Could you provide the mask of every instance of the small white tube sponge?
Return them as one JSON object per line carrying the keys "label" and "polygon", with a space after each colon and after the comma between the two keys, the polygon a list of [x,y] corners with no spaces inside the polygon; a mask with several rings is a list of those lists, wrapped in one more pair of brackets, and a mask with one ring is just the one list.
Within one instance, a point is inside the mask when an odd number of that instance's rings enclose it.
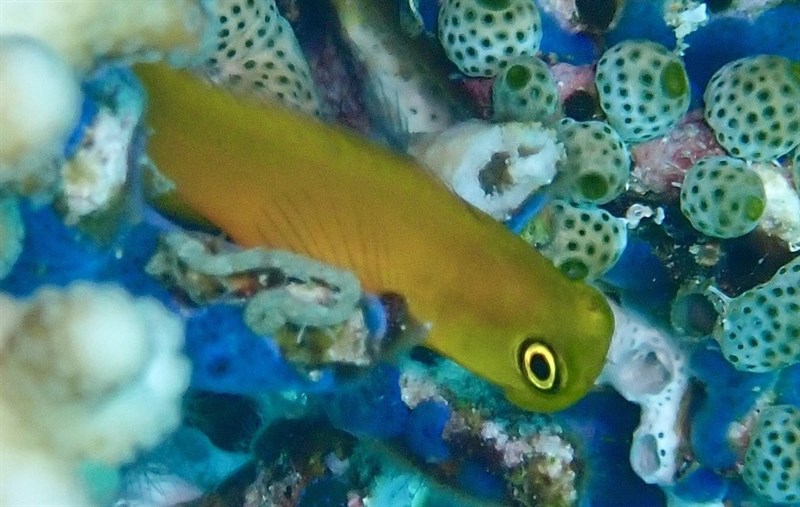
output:
{"label": "small white tube sponge", "polygon": [[663,486],[671,484],[674,480],[677,469],[681,438],[678,421],[681,401],[688,386],[689,375],[685,353],[670,336],[612,303],[616,326],[607,358],[607,363],[597,383],[609,383],[626,399],[641,406],[641,421],[633,436],[630,457],[632,469],[646,482]]}
{"label": "small white tube sponge", "polygon": [[420,144],[411,148],[410,153],[415,157],[458,195],[474,206],[498,219],[505,219],[534,191],[551,182],[556,173],[556,164],[564,155],[564,148],[557,140],[555,131],[534,122],[512,122],[500,124],[492,124],[476,120],[471,120],[456,125],[433,138],[426,144]]}
{"label": "small white tube sponge", "polygon": [[[59,156],[66,138],[78,118],[80,107],[81,94],[76,76],[61,58],[46,46],[34,39],[22,36],[1,36],[0,44],[0,128],[0,188],[14,181],[19,185],[29,185],[26,168],[37,172],[40,166],[46,165]],[[49,178],[57,177],[53,171]]]}
{"label": "small white tube sponge", "polygon": [[[0,418],[0,447],[4,448],[0,461],[5,476],[0,483],[0,504],[85,504],[77,475],[80,460],[91,460],[113,466],[132,459],[137,451],[154,445],[180,423],[180,398],[188,385],[190,370],[189,362],[180,352],[183,342],[182,322],[155,300],[148,298],[135,299],[119,287],[79,282],[67,288],[43,288],[28,303],[0,296]],[[49,493],[37,490],[39,484],[62,485]],[[29,469],[16,463],[30,463]]]}

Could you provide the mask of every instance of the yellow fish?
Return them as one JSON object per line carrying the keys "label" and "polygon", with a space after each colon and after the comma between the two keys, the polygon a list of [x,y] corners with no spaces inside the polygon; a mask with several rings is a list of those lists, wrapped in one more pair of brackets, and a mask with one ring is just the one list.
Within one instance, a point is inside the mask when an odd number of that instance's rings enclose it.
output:
{"label": "yellow fish", "polygon": [[432,326],[424,345],[436,350],[503,389],[509,400],[526,409],[552,412],[573,404],[590,390],[603,365],[613,329],[613,317],[604,296],[584,283],[568,279],[546,259],[500,224],[458,198],[411,159],[374,144],[350,132],[277,106],[268,107],[240,99],[162,63],[135,67],[149,96],[145,119],[150,130],[147,153],[163,173],[174,181],[180,197],[243,246],[290,250],[354,272],[366,290],[376,293],[392,291],[404,295],[413,316]]}

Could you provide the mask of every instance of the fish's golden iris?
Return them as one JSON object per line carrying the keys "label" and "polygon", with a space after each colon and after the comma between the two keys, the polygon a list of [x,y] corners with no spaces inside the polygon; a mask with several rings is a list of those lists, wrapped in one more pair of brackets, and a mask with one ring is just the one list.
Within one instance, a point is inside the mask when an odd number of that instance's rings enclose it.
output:
{"label": "fish's golden iris", "polygon": [[536,388],[542,391],[554,392],[557,388],[558,369],[555,356],[552,350],[542,342],[534,340],[528,340],[521,345],[519,355],[520,369],[527,380]]}

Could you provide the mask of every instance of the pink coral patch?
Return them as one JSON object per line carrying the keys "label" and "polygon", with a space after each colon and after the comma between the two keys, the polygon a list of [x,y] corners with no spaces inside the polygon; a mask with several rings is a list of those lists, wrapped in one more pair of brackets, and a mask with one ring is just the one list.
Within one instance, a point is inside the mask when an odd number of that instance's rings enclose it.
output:
{"label": "pink coral patch", "polygon": [[706,157],[726,154],[717,142],[711,130],[703,120],[703,114],[700,109],[691,112],[666,136],[633,146],[631,152],[635,166],[632,172],[634,189],[640,192],[670,193],[677,197],[680,184],[689,168],[697,161]]}
{"label": "pink coral patch", "polygon": [[494,78],[467,78],[461,81],[460,86],[471,100],[475,107],[478,117],[482,119],[490,119],[492,115],[492,89]]}
{"label": "pink coral patch", "polygon": [[595,79],[595,71],[593,65],[588,65],[576,66],[566,63],[558,63],[550,67],[551,72],[558,86],[560,101],[563,105],[564,100],[577,91],[582,90],[587,92],[596,97],[597,96],[594,79]]}

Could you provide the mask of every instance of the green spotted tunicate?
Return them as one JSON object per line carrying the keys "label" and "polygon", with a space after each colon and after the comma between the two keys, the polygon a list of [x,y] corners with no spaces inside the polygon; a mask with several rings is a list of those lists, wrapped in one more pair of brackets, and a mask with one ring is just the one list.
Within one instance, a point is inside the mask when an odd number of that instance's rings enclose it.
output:
{"label": "green spotted tunicate", "polygon": [[628,40],[615,45],[604,53],[598,63],[595,79],[601,106],[609,122],[626,142],[641,142],[663,135],[669,132],[688,110],[690,99],[690,89],[684,65],[681,58],[655,42],[640,40]]}
{"label": "green spotted tunicate", "polygon": [[744,235],[756,227],[766,205],[765,191],[760,177],[741,160],[725,156],[716,156],[700,160],[688,171],[681,186],[680,201],[681,210],[695,229],[707,235],[720,238],[732,238]]}
{"label": "green spotted tunicate", "polygon": [[560,197],[576,203],[604,204],[618,197],[626,188],[630,175],[631,159],[627,147],[615,130],[605,122],[593,121],[578,122],[571,119],[565,119],[560,122],[558,129],[558,138],[565,147],[565,156],[558,164],[558,173],[553,184],[554,193]]}
{"label": "green spotted tunicate", "polygon": [[713,130],[719,143],[733,156],[754,161],[765,161],[777,158],[787,153],[800,144],[800,62],[793,62],[780,56],[758,55],[731,62],[719,69],[711,78],[704,93],[706,120]]}
{"label": "green spotted tunicate", "polygon": [[781,504],[794,504],[800,501],[800,407],[789,405],[769,406],[763,410],[751,435],[745,456],[742,476],[748,487],[764,499]]}
{"label": "green spotted tunicate", "polygon": [[555,113],[558,105],[558,90],[555,80],[546,64],[539,58],[529,55],[523,55],[509,62],[508,66],[497,77],[494,81],[492,90],[494,113],[495,119],[501,121],[541,121],[545,120]]}
{"label": "green spotted tunicate", "polygon": [[751,289],[728,301],[720,323],[715,329],[714,335],[720,344],[721,351],[727,360],[739,370],[753,372],[762,372],[786,367],[800,362],[800,283],[800,256],[783,266],[768,282]]}
{"label": "green spotted tunicate", "polygon": [[238,0],[218,0],[213,3],[216,23],[216,51],[209,57],[203,70],[211,80],[242,96],[271,101],[277,100],[291,107],[310,114],[320,115],[320,103],[308,63],[289,23],[279,12],[274,0],[254,2],[242,2]]}
{"label": "green spotted tunicate", "polygon": [[441,6],[438,19],[438,35],[447,56],[464,73],[470,76],[492,77],[508,66],[510,61],[521,55],[534,55],[538,50],[542,35],[542,28],[540,15],[535,3],[530,0],[444,0]]}
{"label": "green spotted tunicate", "polygon": [[548,258],[567,276],[574,279],[597,279],[612,267],[618,260],[627,243],[627,228],[624,220],[613,216],[603,209],[587,206],[583,207],[575,206],[561,200],[554,200],[541,212],[539,216],[528,224],[522,233],[522,238],[533,244],[542,254]]}

